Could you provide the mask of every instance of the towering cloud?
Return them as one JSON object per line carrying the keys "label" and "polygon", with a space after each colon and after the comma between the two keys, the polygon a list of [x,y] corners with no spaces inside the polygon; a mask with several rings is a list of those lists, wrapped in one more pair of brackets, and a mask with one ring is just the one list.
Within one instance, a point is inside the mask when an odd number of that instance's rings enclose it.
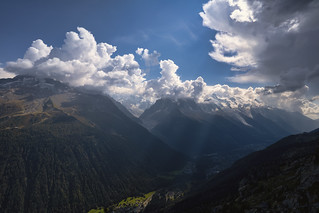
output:
{"label": "towering cloud", "polygon": [[214,40],[211,41],[214,50],[208,54],[215,60],[233,65],[235,70],[247,70],[244,73],[238,74],[234,77],[228,78],[232,81],[241,83],[256,82],[267,82],[271,85],[276,85],[267,87],[268,92],[273,93],[288,91],[295,91],[303,88],[308,84],[311,95],[318,94],[319,91],[317,86],[319,82],[318,74],[319,70],[318,50],[319,46],[318,38],[319,32],[319,2],[315,0],[308,0],[302,1],[292,0],[276,0],[272,1],[264,0],[211,0],[203,6],[203,12],[199,13],[203,20],[203,25],[212,29],[217,32]]}
{"label": "towering cloud", "polygon": [[23,59],[19,59],[14,62],[8,62],[5,69],[16,74],[35,74],[39,76],[51,77],[61,81],[69,83],[74,86],[90,86],[98,88],[109,93],[116,91],[116,93],[134,94],[143,87],[144,75],[139,67],[139,64],[135,61],[133,53],[121,56],[111,57],[116,50],[116,47],[105,43],[101,43],[97,44],[93,35],[85,29],[78,27],[79,33],[73,32],[66,33],[66,38],[61,48],[55,48],[49,47],[40,40],[35,41],[27,51]]}
{"label": "towering cloud", "polygon": [[[106,43],[97,43],[93,35],[85,29],[79,27],[77,32],[67,32],[64,44],[60,47],[54,47],[46,45],[42,40],[36,40],[26,52],[23,58],[12,62],[7,62],[6,66],[0,70],[0,77],[10,77],[14,74],[29,74],[36,75],[40,77],[50,77],[69,84],[76,87],[87,87],[110,95],[114,98],[122,103],[136,115],[142,113],[144,109],[154,103],[157,99],[165,97],[176,98],[193,98],[199,102],[215,103],[221,106],[228,107],[271,106],[288,109],[302,112],[307,115],[314,116],[319,112],[319,107],[315,103],[318,99],[317,95],[311,99],[307,99],[306,95],[308,91],[308,87],[304,86],[296,92],[289,91],[278,93],[272,93],[266,88],[250,88],[246,89],[230,87],[226,85],[207,85],[202,77],[192,80],[182,81],[178,73],[178,66],[171,60],[158,60],[160,54],[155,51],[151,53],[146,49],[138,48],[136,54],[140,56],[154,66],[159,65],[161,70],[160,72],[161,76],[156,79],[147,79],[147,75],[145,71],[141,69],[133,54],[115,55],[116,47]],[[256,21],[254,14],[250,10],[248,4],[244,4],[239,1],[238,6],[240,11],[234,13],[233,19],[239,21],[248,21],[252,22]],[[234,65],[242,65],[249,66],[252,64],[245,58],[242,60],[233,60]],[[231,42],[238,42],[238,46],[246,46],[249,50],[249,45],[235,40]],[[253,56],[252,61],[256,60]]]}

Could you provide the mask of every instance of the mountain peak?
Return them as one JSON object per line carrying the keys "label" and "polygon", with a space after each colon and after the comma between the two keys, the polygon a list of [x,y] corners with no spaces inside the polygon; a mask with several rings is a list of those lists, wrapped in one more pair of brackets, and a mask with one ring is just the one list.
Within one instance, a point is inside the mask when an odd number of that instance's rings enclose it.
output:
{"label": "mountain peak", "polygon": [[19,75],[11,79],[0,79],[0,88],[5,89],[14,89],[17,94],[29,93],[33,95],[34,96],[41,96],[45,97],[46,96],[63,92],[71,89],[68,85],[52,79],[48,78],[41,78],[29,75]]}
{"label": "mountain peak", "polygon": [[19,76],[13,79],[0,80],[0,156],[0,171],[2,171],[0,185],[0,194],[5,196],[0,201],[0,212],[47,212],[82,212],[101,205],[108,204],[115,200],[121,200],[127,195],[136,194],[157,188],[163,180],[159,179],[158,175],[181,169],[187,159],[185,156],[173,150],[124,113],[113,100],[104,95],[87,93],[77,89],[73,89],[62,83],[51,79],[42,79],[31,76]]}
{"label": "mountain peak", "polygon": [[161,139],[172,147],[191,156],[202,154],[207,154],[217,152],[230,152],[231,149],[236,150],[237,154],[240,155],[264,147],[281,138],[290,134],[294,134],[318,128],[319,123],[304,116],[300,113],[290,112],[280,109],[261,107],[221,108],[212,103],[196,103],[194,99],[175,99],[168,98],[157,100],[155,104],[145,111],[140,117],[144,126]]}

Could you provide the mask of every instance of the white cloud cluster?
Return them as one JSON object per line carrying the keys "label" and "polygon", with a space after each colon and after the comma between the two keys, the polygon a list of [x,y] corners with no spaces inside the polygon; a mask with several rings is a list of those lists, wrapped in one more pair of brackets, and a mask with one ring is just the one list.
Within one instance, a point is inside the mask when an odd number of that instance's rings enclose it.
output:
{"label": "white cloud cluster", "polygon": [[159,61],[160,53],[156,52],[158,51],[153,51],[153,53],[149,53],[149,49],[139,48],[136,50],[136,54],[140,55],[144,61],[146,66],[148,67],[153,66],[155,66],[159,64]]}
{"label": "white cloud cluster", "polygon": [[8,62],[7,65],[6,69],[13,72],[18,72],[19,74],[23,74],[34,67],[34,63],[40,59],[48,56],[52,49],[52,45],[50,47],[45,44],[44,44],[42,40],[38,39],[32,43],[31,47],[29,47],[25,54],[23,59],[18,59],[17,61],[13,62]]}
{"label": "white cloud cluster", "polygon": [[247,3],[247,1],[243,0],[230,0],[228,1],[230,6],[235,8],[232,12],[230,16],[230,18],[238,22],[253,22],[257,21],[254,14],[256,10],[260,10],[258,9],[262,6],[261,5],[258,1],[254,2],[254,3],[252,6]]}
{"label": "white cloud cluster", "polygon": [[90,32],[83,28],[78,28],[79,33],[73,32],[66,33],[66,38],[61,48],[53,48],[44,44],[42,40],[37,40],[33,42],[31,47],[27,51],[23,59],[19,59],[14,62],[8,62],[5,69],[16,74],[35,74],[39,76],[51,77],[60,81],[69,83],[74,86],[87,86],[99,88],[108,93],[130,94],[131,95],[137,93],[143,88],[145,79],[141,69],[140,70],[139,65],[135,60],[133,54],[128,54],[121,56],[111,57],[116,50],[116,47],[106,43],[97,43],[94,37]]}
{"label": "white cloud cluster", "polygon": [[[246,70],[246,72],[238,74],[229,80],[240,83],[256,82],[260,83],[260,79],[273,85],[279,85],[267,88],[273,92],[294,91],[298,89],[302,89],[306,84],[312,84],[319,83],[319,78],[313,76],[318,74],[318,51],[319,45],[318,41],[319,29],[319,2],[314,0],[299,1],[297,0],[277,0],[273,1],[261,0],[211,0],[203,5],[203,10],[200,14],[203,20],[203,25],[217,32],[214,40],[211,41],[214,50],[208,54],[214,59],[220,62],[224,62],[235,66],[234,70]],[[318,88],[310,86],[310,93],[318,94]]]}
{"label": "white cloud cluster", "polygon": [[252,55],[252,50],[256,47],[257,41],[252,39],[250,41],[245,38],[239,36],[235,36],[229,33],[219,33],[215,36],[216,40],[211,40],[211,43],[214,48],[214,51],[209,53],[212,58],[220,62],[223,62],[231,64],[235,66],[242,67],[256,66],[256,60],[253,54]]}
{"label": "white cloud cluster", "polygon": [[256,14],[260,10],[261,6],[259,2],[255,2],[253,5],[248,4],[247,0],[210,0],[209,2],[203,5],[203,10],[200,14],[203,20],[203,25],[212,29],[218,31],[215,37],[215,40],[210,40],[215,50],[208,54],[214,59],[220,62],[228,63],[238,67],[252,67],[256,66],[257,61],[255,57],[258,47],[262,45],[262,41],[255,35],[245,31],[247,27],[253,24],[257,21]]}
{"label": "white cloud cluster", "polygon": [[[88,87],[108,94],[123,104],[136,115],[141,114],[144,109],[148,107],[158,99],[163,97],[178,98],[193,98],[199,102],[211,102],[222,106],[234,108],[238,107],[257,106],[272,106],[304,112],[305,114],[314,115],[319,112],[319,106],[314,102],[318,99],[308,100],[306,97],[308,87],[304,87],[296,92],[272,93],[266,88],[250,88],[246,89],[230,87],[226,85],[207,85],[202,77],[192,80],[182,81],[180,77],[177,73],[179,67],[171,60],[162,60],[158,62],[161,70],[159,79],[146,79],[146,73],[140,67],[133,54],[118,55],[113,56],[116,51],[116,47],[106,43],[97,43],[94,37],[90,32],[83,28],[78,28],[79,33],[73,32],[68,32],[61,48],[48,46],[41,40],[34,41],[22,59],[18,59],[13,62],[8,62],[5,68],[0,69],[0,77],[12,77],[12,73],[17,74],[29,74],[36,75],[40,77],[50,77],[77,87]],[[156,52],[151,53],[146,49],[140,48],[135,52],[143,57],[155,57],[158,61],[159,54]]]}
{"label": "white cloud cluster", "polygon": [[12,78],[16,75],[14,74],[6,71],[2,68],[0,68],[0,79],[7,78]]}
{"label": "white cloud cluster", "polygon": [[237,87],[231,87],[227,85],[220,85],[218,84],[213,86],[207,86],[207,85],[203,88],[203,92],[199,102],[210,102],[223,107],[235,108],[242,107],[271,107],[283,109],[290,111],[296,111],[304,114],[312,118],[319,118],[319,105],[317,101],[319,98],[318,96],[310,100],[307,95],[309,88],[306,86],[294,92],[290,91],[286,91],[281,93],[268,93],[267,89],[263,87],[258,87],[254,88],[250,87],[246,89]]}
{"label": "white cloud cluster", "polygon": [[161,77],[157,79],[146,80],[145,73],[141,69],[133,54],[129,54],[113,56],[116,51],[116,47],[106,43],[97,43],[94,37],[90,32],[83,28],[78,28],[79,33],[73,32],[66,33],[66,38],[61,48],[53,48],[44,44],[42,40],[36,40],[28,50],[23,58],[13,62],[8,62],[5,70],[15,74],[34,74],[41,77],[50,77],[77,87],[82,86],[101,91],[110,95],[138,114],[144,109],[159,98],[164,97],[197,97],[201,89],[200,85],[204,83],[201,77],[195,80],[182,82],[176,72],[178,68],[172,60],[157,61],[160,54],[155,51],[151,54],[148,49],[138,48],[136,53],[142,56],[145,62],[151,65],[160,64],[161,72]]}
{"label": "white cloud cluster", "polygon": [[147,81],[146,90],[148,93],[147,97],[152,97],[151,101],[153,102],[157,99],[164,97],[178,98],[191,97],[197,99],[200,97],[204,86],[207,86],[202,77],[198,77],[196,80],[192,80],[182,81],[179,75],[175,74],[179,67],[171,60],[161,60],[160,63],[161,72],[161,77],[157,79],[152,79]]}

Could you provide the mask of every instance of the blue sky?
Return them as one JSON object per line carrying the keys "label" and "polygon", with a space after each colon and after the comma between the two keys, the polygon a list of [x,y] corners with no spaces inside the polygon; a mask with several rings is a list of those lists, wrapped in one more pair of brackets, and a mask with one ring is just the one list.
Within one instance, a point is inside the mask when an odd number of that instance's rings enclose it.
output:
{"label": "blue sky", "polygon": [[[77,26],[81,26],[92,32],[98,42],[106,42],[118,47],[118,54],[132,53],[139,47],[147,48],[151,51],[156,50],[161,54],[160,59],[172,59],[180,67],[178,72],[183,80],[196,78],[201,75],[208,84],[229,83],[225,77],[232,75],[229,65],[212,60],[208,53],[212,48],[209,41],[215,33],[202,25],[202,19],[199,15],[206,0],[177,0],[173,1],[165,0],[80,0],[76,1],[66,0],[45,1],[41,0],[30,0],[26,1],[20,0],[5,0],[0,3],[0,62],[15,60],[23,55],[33,40],[41,38],[47,45],[62,46],[66,31],[75,31]],[[153,67],[146,77],[159,77],[159,68]]]}

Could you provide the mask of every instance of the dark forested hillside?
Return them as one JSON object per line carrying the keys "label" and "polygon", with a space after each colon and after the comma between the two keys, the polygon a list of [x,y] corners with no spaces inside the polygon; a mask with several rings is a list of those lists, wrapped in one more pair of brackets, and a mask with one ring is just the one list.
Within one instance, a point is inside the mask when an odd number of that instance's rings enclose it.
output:
{"label": "dark forested hillside", "polygon": [[165,212],[318,212],[319,206],[319,129],[313,132],[290,136],[283,139],[264,150],[253,153],[237,161],[232,167],[224,171],[195,191],[185,200],[176,204],[172,209]]}
{"label": "dark forested hillside", "polygon": [[121,111],[110,98],[97,94],[90,94],[70,88],[65,85],[50,79],[39,79],[29,76],[19,76],[13,79],[0,80],[0,212],[84,212],[97,206],[103,206],[129,196],[147,192],[157,188],[165,183],[157,175],[182,168],[186,158],[182,155],[172,150]]}

